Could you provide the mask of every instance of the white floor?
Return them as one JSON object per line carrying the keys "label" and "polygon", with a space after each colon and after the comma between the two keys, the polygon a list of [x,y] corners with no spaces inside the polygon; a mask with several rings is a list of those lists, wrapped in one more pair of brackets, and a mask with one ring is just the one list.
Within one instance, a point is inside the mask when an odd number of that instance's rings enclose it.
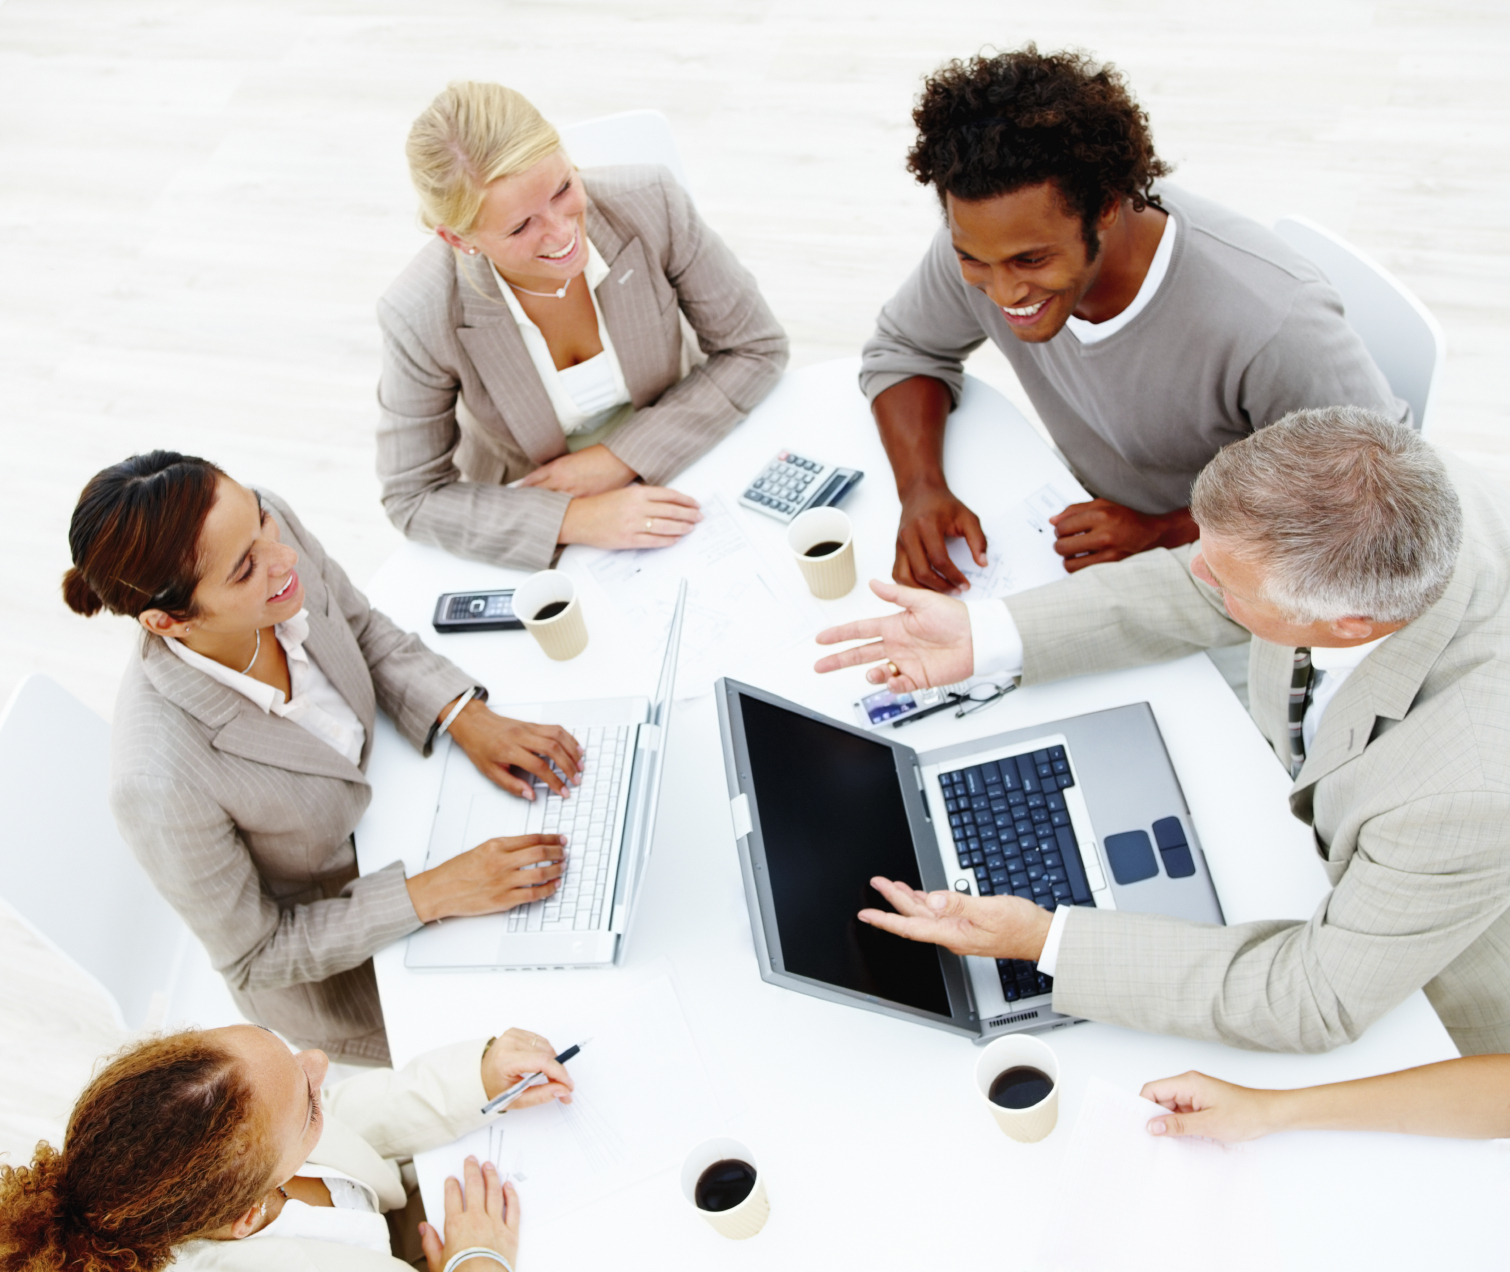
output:
{"label": "white floor", "polygon": [[[360,584],[399,541],[378,506],[371,456],[377,352],[373,300],[421,244],[401,150],[410,120],[449,78],[497,78],[523,90],[560,123],[644,105],[663,110],[674,125],[701,209],[754,271],[793,339],[794,366],[855,352],[877,308],[919,256],[939,214],[902,168],[918,78],[945,58],[1035,38],[1046,48],[1078,44],[1122,65],[1151,115],[1158,145],[1185,184],[1265,221],[1298,210],[1343,233],[1392,268],[1441,318],[1451,349],[1434,436],[1502,479],[1510,479],[1502,352],[1510,335],[1510,97],[1504,90],[1510,10],[1501,0],[1430,3],[1065,0],[1052,6],[957,0],[642,0],[370,0],[366,1],[0,0],[0,416],[10,460],[0,471],[0,702],[28,670],[46,670],[107,717],[132,636],[125,622],[71,616],[58,598],[70,511],[82,483],[103,465],[156,445],[197,452],[288,497]],[[53,1030],[29,1057],[8,1045],[0,1120],[27,1103],[21,1091],[72,1091],[106,1038],[62,972],[38,971],[39,999],[0,975],[0,1035],[9,1041]],[[42,967],[46,960],[0,923],[0,968]],[[1000,356],[987,348],[971,368],[1023,401]],[[0,1147],[23,1147],[34,1123],[0,1129]]]}
{"label": "white floor", "polygon": [[[795,366],[856,351],[883,299],[912,266],[936,221],[936,205],[902,170],[918,77],[947,57],[1035,37],[1044,48],[1079,44],[1125,67],[1182,182],[1265,220],[1298,209],[1347,235],[1398,273],[1442,319],[1450,348],[1437,437],[1510,478],[1510,439],[1496,353],[1510,337],[1510,97],[1504,90],[1510,10],[1501,0],[1419,3],[1069,0],[1052,6],[952,0],[774,0],[326,1],[0,0],[0,412],[11,460],[0,473],[0,701],[28,669],[46,669],[108,717],[129,638],[123,623],[71,616],[57,599],[71,505],[89,474],[135,450],[165,445],[203,454],[288,496],[360,583],[398,541],[379,508],[372,469],[377,295],[421,243],[400,150],[409,121],[450,77],[494,77],[516,85],[561,122],[642,105],[670,116],[704,212],[754,270],[792,336]],[[988,347],[975,370],[1016,391],[1003,361]]]}

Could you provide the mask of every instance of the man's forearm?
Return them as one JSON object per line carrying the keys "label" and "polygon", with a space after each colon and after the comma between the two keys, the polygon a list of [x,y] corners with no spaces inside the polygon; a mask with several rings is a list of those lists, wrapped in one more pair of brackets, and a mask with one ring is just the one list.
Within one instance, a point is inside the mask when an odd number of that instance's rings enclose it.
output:
{"label": "man's forearm", "polygon": [[952,403],[950,391],[942,381],[926,376],[914,376],[887,389],[873,400],[872,408],[882,443],[893,471],[899,495],[905,500],[909,491],[917,487],[946,485],[943,470],[943,448],[945,428]]}

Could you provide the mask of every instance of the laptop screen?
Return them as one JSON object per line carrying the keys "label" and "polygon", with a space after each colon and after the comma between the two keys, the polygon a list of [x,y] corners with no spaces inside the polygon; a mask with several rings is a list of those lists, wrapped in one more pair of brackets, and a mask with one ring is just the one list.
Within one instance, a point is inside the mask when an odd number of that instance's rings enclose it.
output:
{"label": "laptop screen", "polygon": [[770,891],[776,913],[783,971],[946,1017],[951,1014],[947,989],[936,947],[899,938],[861,923],[856,916],[862,907],[890,908],[868,883],[875,874],[920,887],[920,874],[891,748],[741,693],[741,712]]}

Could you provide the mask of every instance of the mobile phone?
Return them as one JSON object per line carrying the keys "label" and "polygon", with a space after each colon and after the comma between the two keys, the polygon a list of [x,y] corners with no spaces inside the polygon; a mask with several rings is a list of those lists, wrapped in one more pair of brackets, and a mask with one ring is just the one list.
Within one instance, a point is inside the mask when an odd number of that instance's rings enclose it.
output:
{"label": "mobile phone", "polygon": [[852,705],[861,724],[870,727],[878,727],[945,701],[948,691],[944,688],[930,688],[910,694],[895,695],[884,689],[863,698]]}
{"label": "mobile phone", "polygon": [[515,614],[513,607],[514,588],[490,591],[442,594],[438,599],[433,620],[434,630],[444,633],[522,629],[523,625]]}

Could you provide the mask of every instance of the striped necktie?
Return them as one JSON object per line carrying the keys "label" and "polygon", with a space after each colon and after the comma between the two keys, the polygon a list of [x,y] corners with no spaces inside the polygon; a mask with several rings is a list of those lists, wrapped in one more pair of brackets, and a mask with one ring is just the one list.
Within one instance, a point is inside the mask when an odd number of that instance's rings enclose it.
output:
{"label": "striped necktie", "polygon": [[1305,761],[1304,726],[1305,713],[1311,703],[1314,678],[1310,647],[1295,648],[1288,708],[1288,725],[1291,760],[1290,768],[1292,779],[1297,777]]}

